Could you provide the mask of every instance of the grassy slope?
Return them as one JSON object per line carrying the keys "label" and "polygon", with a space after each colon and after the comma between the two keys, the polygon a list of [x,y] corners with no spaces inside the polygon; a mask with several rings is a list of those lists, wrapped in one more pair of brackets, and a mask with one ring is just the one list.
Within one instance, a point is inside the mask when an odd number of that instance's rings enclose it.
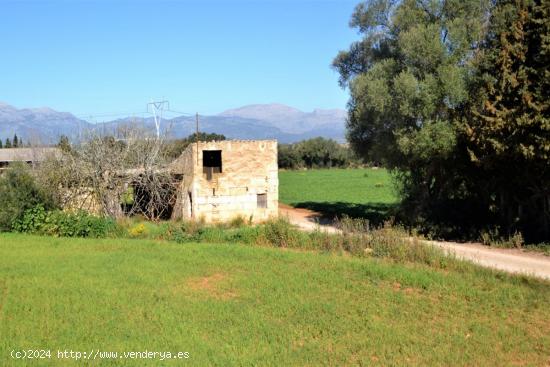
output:
{"label": "grassy slope", "polygon": [[[491,273],[484,270],[463,273],[435,271],[426,267],[413,267],[372,260],[235,245],[180,245],[142,240],[106,240],[49,238],[0,233],[0,365],[27,365],[9,360],[9,351],[14,348],[57,348],[117,350],[190,351],[189,365],[354,365],[358,364],[403,365],[502,365],[547,363],[550,349],[550,287],[546,284]],[[153,360],[117,360],[117,365],[167,365]],[[114,361],[101,361],[100,365],[114,365]]]}
{"label": "grassy slope", "polygon": [[279,171],[280,189],[280,201],[293,206],[307,208],[325,213],[328,216],[340,215],[344,213],[354,217],[366,217],[376,222],[385,218],[388,212],[398,201],[389,172],[384,169],[318,169],[320,170],[297,171]]}

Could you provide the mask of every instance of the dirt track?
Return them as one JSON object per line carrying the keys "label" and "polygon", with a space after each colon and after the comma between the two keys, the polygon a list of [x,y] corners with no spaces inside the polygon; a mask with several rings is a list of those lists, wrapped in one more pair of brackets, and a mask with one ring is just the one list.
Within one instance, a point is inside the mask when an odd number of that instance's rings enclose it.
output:
{"label": "dirt track", "polygon": [[320,228],[329,232],[334,233],[338,232],[338,229],[337,229],[329,223],[323,223],[321,214],[308,209],[294,208],[285,204],[279,203],[279,215],[282,216],[287,217],[291,223],[302,229],[307,230],[313,230],[317,228]]}
{"label": "dirt track", "polygon": [[[501,270],[512,273],[519,273],[526,274],[541,278],[550,280],[550,256],[535,253],[531,253],[516,249],[502,249],[494,248],[473,243],[461,243],[434,241],[425,241],[432,245],[437,246],[449,252],[454,254],[459,258],[471,261],[480,265]],[[317,228],[336,234],[339,230],[330,223],[323,221],[321,214],[307,209],[297,209],[284,204],[279,204],[279,214],[288,218],[291,223],[304,230],[311,231]]]}

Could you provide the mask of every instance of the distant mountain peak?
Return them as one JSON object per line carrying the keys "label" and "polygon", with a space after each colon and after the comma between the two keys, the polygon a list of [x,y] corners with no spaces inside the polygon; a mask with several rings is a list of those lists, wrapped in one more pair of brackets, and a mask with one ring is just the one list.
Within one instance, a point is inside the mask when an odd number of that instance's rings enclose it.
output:
{"label": "distant mountain peak", "polygon": [[30,108],[26,109],[26,110],[38,113],[65,113],[63,112],[59,112],[52,109],[48,107],[39,107],[35,108]]}
{"label": "distant mountain peak", "polygon": [[[292,142],[319,136],[340,140],[344,139],[346,113],[342,110],[334,109],[316,109],[311,112],[303,112],[296,108],[278,103],[269,104],[253,104],[225,111],[217,115],[211,116],[202,116],[201,121],[200,131],[220,133],[231,139],[277,139],[283,142]],[[17,135],[28,140],[38,135],[43,142],[56,142],[62,134],[71,137],[77,137],[87,129],[95,130],[99,129],[98,125],[84,121],[67,112],[59,112],[47,107],[18,109],[6,103],[0,102],[0,139]],[[186,116],[180,116],[169,119],[163,119],[163,123],[170,131],[171,137],[185,137],[194,132],[194,119]],[[153,128],[153,118],[136,119],[128,117],[106,122],[101,125],[102,132],[116,133],[118,126],[133,121],[147,128]]]}
{"label": "distant mountain peak", "polygon": [[[250,113],[260,111],[266,111],[280,113],[306,114],[308,113],[294,107],[279,103],[271,103],[267,104],[253,104],[226,110],[217,115],[223,116],[240,115],[244,113]],[[324,114],[346,114],[345,110],[336,108],[330,109],[315,108],[311,113]]]}
{"label": "distant mountain peak", "polygon": [[80,128],[86,128],[89,124],[69,113],[56,111],[48,107],[32,108],[25,108],[19,109],[8,104],[0,102],[0,139],[4,139],[15,134],[29,142],[38,144],[56,142],[60,135],[74,136],[79,133]]}
{"label": "distant mountain peak", "polygon": [[331,109],[316,109],[311,112],[305,112],[293,107],[278,103],[272,103],[270,104],[259,104],[249,105],[234,109],[232,109],[222,112],[219,116],[243,118],[266,121],[279,128],[284,131],[292,133],[303,133],[327,124],[333,124],[337,126],[341,126],[343,132],[346,115],[345,110]]}
{"label": "distant mountain peak", "polygon": [[0,101],[0,109],[6,109],[15,110],[16,108],[11,105],[8,104],[4,102]]}
{"label": "distant mountain peak", "polygon": [[275,114],[301,114],[305,113],[299,110],[299,109],[282,104],[278,103],[272,103],[270,104],[256,104],[246,105],[238,108],[232,109],[227,110],[219,114],[219,116],[237,116],[241,117],[248,116],[255,116],[262,115],[263,117],[268,114],[272,115]]}

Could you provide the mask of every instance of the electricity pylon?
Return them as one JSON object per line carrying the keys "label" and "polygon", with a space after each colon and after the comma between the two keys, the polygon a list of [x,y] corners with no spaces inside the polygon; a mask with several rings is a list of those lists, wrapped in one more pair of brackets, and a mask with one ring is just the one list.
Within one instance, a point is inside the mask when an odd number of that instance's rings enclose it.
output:
{"label": "electricity pylon", "polygon": [[170,109],[168,100],[164,100],[162,101],[151,101],[151,102],[147,104],[147,112],[152,112],[153,114],[156,130],[158,140],[160,137],[160,126],[162,118],[163,111],[165,108],[169,110]]}

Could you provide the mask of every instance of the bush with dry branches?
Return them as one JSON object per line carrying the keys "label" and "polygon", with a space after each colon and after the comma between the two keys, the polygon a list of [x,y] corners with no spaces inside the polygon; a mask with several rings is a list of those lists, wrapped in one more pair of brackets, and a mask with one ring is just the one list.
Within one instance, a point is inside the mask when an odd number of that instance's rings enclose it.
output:
{"label": "bush with dry branches", "polygon": [[135,126],[127,125],[118,128],[116,136],[102,136],[95,131],[89,132],[85,140],[73,146],[65,144],[61,147],[61,154],[49,158],[38,168],[38,180],[44,184],[56,188],[55,193],[56,199],[61,206],[66,208],[81,209],[116,218],[126,215],[141,214],[153,220],[169,216],[176,196],[177,181],[168,168],[169,159],[163,154],[165,141],[165,137],[158,137],[147,130]]}

